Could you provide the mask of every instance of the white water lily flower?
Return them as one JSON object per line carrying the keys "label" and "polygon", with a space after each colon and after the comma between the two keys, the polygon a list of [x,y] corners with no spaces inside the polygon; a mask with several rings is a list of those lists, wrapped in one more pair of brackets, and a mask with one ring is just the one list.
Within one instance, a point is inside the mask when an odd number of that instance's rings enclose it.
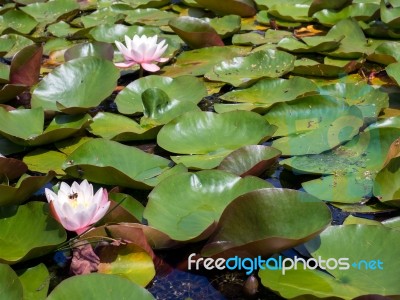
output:
{"label": "white water lily flower", "polygon": [[154,62],[166,62],[169,58],[160,58],[166,50],[168,46],[164,40],[157,44],[158,35],[148,37],[145,35],[140,36],[136,35],[131,39],[127,36],[125,36],[125,45],[119,41],[115,41],[116,46],[125,58],[125,62],[114,64],[118,67],[129,67],[133,65],[138,64],[144,69],[150,72],[155,72],[161,69]]}
{"label": "white water lily flower", "polygon": [[61,183],[60,188],[57,194],[46,188],[45,193],[47,199],[50,205],[51,211],[55,219],[61,223],[66,230],[70,231],[74,231],[80,234],[87,230],[91,225],[99,221],[106,213],[110,205],[110,201],[108,199],[108,194],[105,189],[101,188],[93,195],[93,187],[86,179],[80,184],[75,182],[70,186],[64,182]]}

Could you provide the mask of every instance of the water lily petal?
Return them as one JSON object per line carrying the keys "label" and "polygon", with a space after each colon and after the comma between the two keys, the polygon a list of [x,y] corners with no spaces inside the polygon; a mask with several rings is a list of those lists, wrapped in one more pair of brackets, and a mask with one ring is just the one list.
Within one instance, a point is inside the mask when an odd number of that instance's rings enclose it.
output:
{"label": "water lily petal", "polygon": [[150,72],[156,72],[160,70],[160,66],[159,68],[156,64],[146,63],[141,63],[142,68]]}
{"label": "water lily petal", "polygon": [[119,41],[115,41],[116,46],[125,58],[125,59],[129,59],[131,55],[131,51],[120,42]]}
{"label": "water lily petal", "polygon": [[98,222],[107,212],[110,206],[111,202],[107,202],[104,206],[102,206],[98,209],[96,213],[91,220],[91,222],[92,224]]}
{"label": "water lily petal", "polygon": [[136,64],[138,64],[134,61],[128,61],[130,62],[126,62],[114,63],[115,66],[122,68],[127,68],[132,66]]}
{"label": "water lily petal", "polygon": [[58,197],[57,194],[56,194],[51,190],[47,188],[45,188],[45,194],[48,202],[50,203],[52,201],[56,201]]}
{"label": "water lily petal", "polygon": [[132,48],[132,41],[126,34],[125,36],[125,40],[126,48],[128,49],[129,53]]}
{"label": "water lily petal", "polygon": [[168,46],[167,44],[165,45],[164,45],[160,43],[161,44],[158,44],[156,51],[155,51],[153,56],[152,59],[155,60],[159,59],[163,54],[166,50]]}
{"label": "water lily petal", "polygon": [[89,184],[89,183],[86,179],[82,181],[80,185],[80,188],[83,195],[83,199],[81,199],[85,202],[91,201],[91,200],[93,197],[93,185]]}
{"label": "water lily petal", "polygon": [[159,62],[166,62],[170,59],[168,58],[160,58],[155,61]]}

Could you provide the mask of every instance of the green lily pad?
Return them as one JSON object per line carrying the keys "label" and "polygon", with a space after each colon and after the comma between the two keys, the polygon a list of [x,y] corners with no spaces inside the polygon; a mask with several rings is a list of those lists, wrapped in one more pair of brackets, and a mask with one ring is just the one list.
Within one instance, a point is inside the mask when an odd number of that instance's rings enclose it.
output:
{"label": "green lily pad", "polygon": [[275,78],[279,77],[291,71],[294,66],[295,57],[285,52],[274,50],[266,50],[264,51],[259,51],[251,54],[246,57],[237,57],[231,60],[224,61],[214,67],[212,71],[205,74],[205,77],[210,80],[226,82],[234,86],[239,87],[248,86],[258,80],[266,77]]}
{"label": "green lily pad", "polygon": [[150,36],[155,35],[160,33],[159,29],[155,27],[145,27],[133,25],[134,26],[128,26],[121,24],[102,24],[90,30],[90,34],[93,38],[95,40],[99,42],[113,43],[117,40],[118,41],[123,41],[125,36],[133,37],[135,35],[145,35]]}
{"label": "green lily pad", "polygon": [[103,138],[112,140],[117,141],[125,141],[146,140],[155,139],[157,135],[160,128],[156,126],[142,126],[133,120],[125,116],[120,115],[106,112],[100,112],[93,118],[93,122],[88,130],[90,132],[95,135]]}
{"label": "green lily pad", "polygon": [[178,36],[189,45],[192,49],[215,46],[225,46],[222,40],[213,27],[207,22],[198,18],[187,16],[183,16],[170,20],[169,25]]}
{"label": "green lily pad", "polygon": [[308,53],[330,51],[337,49],[339,47],[341,39],[335,39],[324,36],[315,36],[313,37],[305,37],[300,41],[292,37],[288,37],[283,39],[279,42],[277,46],[279,49],[295,53]]}
{"label": "green lily pad", "polygon": [[52,0],[45,3],[33,3],[21,8],[22,11],[31,16],[38,22],[47,24],[55,22],[61,16],[71,12],[80,8],[77,2],[73,0]]}
{"label": "green lily pad", "polygon": [[35,19],[23,12],[18,10],[9,10],[4,14],[0,16],[0,33],[2,33],[8,29],[12,29],[12,30],[22,34],[28,34],[35,28],[38,23]]}
{"label": "green lily pad", "polygon": [[265,119],[270,123],[279,126],[274,136],[284,136],[293,135],[315,130],[321,127],[327,127],[335,120],[339,118],[349,110],[349,106],[346,102],[338,100],[336,98],[325,95],[314,95],[296,99],[292,101],[279,103],[272,107],[265,116]]}
{"label": "green lily pad", "polygon": [[377,175],[375,179],[374,187],[373,192],[376,197],[382,202],[386,204],[391,205],[398,207],[400,206],[400,157],[396,157],[391,160]]}
{"label": "green lily pad", "polygon": [[50,171],[54,171],[58,175],[65,175],[65,173],[61,167],[67,157],[65,154],[57,151],[42,149],[38,148],[31,152],[30,152],[24,156],[23,161],[28,167],[30,171],[42,173],[47,173]]}
{"label": "green lily pad", "polygon": [[38,107],[42,107],[46,110],[63,111],[73,110],[74,113],[86,111],[90,108],[99,105],[104,99],[110,95],[116,86],[119,75],[119,71],[110,61],[101,59],[96,57],[82,57],[65,63],[59,67],[55,69],[40,82],[33,91],[31,103],[33,108]]}
{"label": "green lily pad", "polygon": [[234,151],[226,157],[222,161],[218,168],[220,170],[226,171],[243,177],[250,175],[258,176],[262,174],[266,169],[272,167],[277,161],[282,152],[274,148],[266,146],[258,145],[250,145],[238,149]]}
{"label": "green lily pad", "polygon": [[352,0],[338,0],[334,1],[324,0],[313,0],[310,6],[308,14],[309,16],[313,16],[316,12],[326,9],[339,10],[351,4]]}
{"label": "green lily pad", "polygon": [[209,23],[215,30],[222,39],[232,36],[235,33],[239,31],[241,26],[241,18],[237,15],[228,15],[218,18],[206,19]]}
{"label": "green lily pad", "polygon": [[249,176],[242,179],[235,175],[223,171],[215,170],[208,170],[195,173],[185,173],[172,176],[164,180],[152,190],[149,196],[149,200],[144,212],[144,216],[147,220],[149,225],[165,233],[175,240],[180,241],[198,240],[207,238],[212,232],[222,213],[226,206],[234,199],[238,196],[255,189],[267,187],[271,187],[270,184],[258,178]]}
{"label": "green lily pad", "polygon": [[254,104],[254,107],[259,113],[261,108],[265,110],[275,104],[281,102],[285,102],[294,100],[306,94],[312,93],[317,91],[317,87],[311,80],[300,77],[292,77],[288,79],[275,78],[271,79],[263,79],[254,84],[250,88],[238,90],[234,90],[219,97],[225,101]]}
{"label": "green lily pad", "polygon": [[326,38],[337,39],[342,39],[339,48],[334,51],[324,53],[332,57],[337,57],[341,59],[357,59],[364,55],[367,51],[367,41],[364,34],[362,30],[358,24],[355,20],[349,18],[340,21],[327,33]]}
{"label": "green lily pad", "polygon": [[8,83],[9,82],[10,68],[8,65],[1,63],[0,66],[0,84]]}
{"label": "green lily pad", "polygon": [[265,38],[265,35],[257,33],[258,32],[246,32],[248,33],[243,33],[235,34],[232,38],[232,44],[235,45],[255,46],[262,45],[268,43],[268,39]]}
{"label": "green lily pad", "polygon": [[30,196],[41,188],[51,180],[55,175],[53,172],[50,172],[44,176],[31,176],[24,174],[18,181],[15,185],[6,185],[4,184],[0,185],[0,194],[1,192],[0,206],[7,205],[15,205],[20,204],[26,201]]}
{"label": "green lily pad", "polygon": [[338,99],[342,99],[350,105],[356,105],[362,112],[364,119],[368,122],[375,121],[380,113],[383,109],[389,107],[389,98],[388,94],[381,91],[364,82],[356,84],[346,83],[338,83],[330,85],[325,85],[320,87],[319,90],[320,94],[324,95],[328,95],[334,97]]}
{"label": "green lily pad", "polygon": [[[186,159],[193,160],[193,154],[200,154],[196,160],[206,160],[213,156],[217,156],[217,160],[213,160],[214,167],[218,166],[224,157],[234,150],[246,145],[257,144],[264,141],[274,134],[276,127],[272,126],[256,113],[244,111],[234,111],[221,114],[217,114],[209,112],[189,112],[175,119],[163,127],[160,131],[157,138],[157,142],[159,146],[171,152],[185,154],[192,154]],[[181,158],[179,161],[189,167]]]}
{"label": "green lily pad", "polygon": [[[179,106],[186,105],[180,103],[187,102],[197,104],[203,97],[207,96],[206,87],[202,81],[192,76],[182,76],[175,78],[154,75],[150,75],[139,79],[127,85],[118,95],[115,100],[118,108],[118,111],[124,114],[131,114],[144,111],[144,106],[142,100],[142,95],[147,89],[154,88],[162,89],[170,99],[171,106]],[[183,90],[182,87],[186,87]]]}
{"label": "green lily pad", "polygon": [[137,284],[144,287],[149,284],[155,275],[155,267],[151,255],[141,248],[132,244],[128,244],[116,247],[106,247],[102,249],[99,254],[100,259],[100,263],[98,267],[98,273],[120,275],[118,276],[124,277]]}
{"label": "green lily pad", "polygon": [[68,137],[76,133],[90,124],[91,120],[90,115],[57,115],[50,123],[45,130],[43,130],[44,122],[44,111],[41,107],[33,109],[24,109],[8,111],[3,108],[0,108],[0,115],[3,121],[0,132],[0,133],[13,142],[25,146],[34,146],[48,144]]}
{"label": "green lily pad", "polygon": [[332,60],[323,63],[310,59],[306,58],[302,58],[295,61],[294,68],[292,72],[293,74],[305,76],[335,77],[340,77],[348,74],[357,70],[361,67],[362,59],[354,60],[347,60],[341,61],[345,64],[339,66],[333,64],[329,64]]}
{"label": "green lily pad", "polygon": [[143,204],[131,196],[127,194],[119,193],[109,193],[109,200],[112,200],[114,203],[110,205],[110,210],[101,220],[98,225],[103,224],[119,222],[118,223],[124,222],[133,223],[141,223],[142,219],[144,208]]}
{"label": "green lily pad", "polygon": [[45,265],[42,263],[38,265],[18,272],[19,279],[22,284],[23,292],[24,296],[23,299],[42,300],[46,299],[49,287],[49,273]]}
{"label": "green lily pad", "polygon": [[262,10],[257,14],[256,19],[260,24],[270,25],[271,23],[276,25],[280,27],[289,28],[294,28],[299,27],[303,24],[302,23],[293,21],[284,20],[271,15],[267,10]]}
{"label": "green lily pad", "polygon": [[111,44],[100,42],[95,42],[91,43],[85,43],[76,45],[70,48],[64,53],[65,61],[68,61],[82,57],[93,56],[112,61],[114,56],[114,50]]}
{"label": "green lily pad", "polygon": [[291,3],[281,2],[278,4],[274,4],[269,7],[268,14],[283,20],[293,22],[309,22],[313,21],[313,18],[308,16],[308,12],[310,7],[310,5],[302,3],[297,4]]}
{"label": "green lily pad", "polygon": [[23,288],[21,283],[13,269],[8,265],[4,264],[0,264],[0,292],[2,296],[10,300],[18,300],[23,299]]}
{"label": "green lily pad", "polygon": [[322,123],[322,119],[318,124],[313,123],[318,127],[303,133],[297,132],[282,138],[273,141],[272,146],[283,152],[282,155],[297,155],[318,154],[334,148],[352,139],[359,131],[363,124],[363,117],[361,111],[356,107],[352,106],[336,119],[331,119],[329,124],[326,122]]}
{"label": "green lily pad", "polygon": [[244,47],[231,46],[227,46],[221,47],[218,46],[214,47],[209,47],[190,51],[186,51],[179,55],[174,63],[171,65],[163,67],[163,75],[168,76],[175,77],[183,75],[191,75],[196,76],[203,75],[208,72],[211,71],[214,66],[215,65],[225,60],[234,58],[238,56],[247,54],[250,50]]}
{"label": "green lily pad", "polygon": [[[3,50],[8,52],[3,56],[9,58],[13,57],[16,53],[25,47],[33,44],[35,43],[31,40],[21,35],[15,34],[8,34],[0,37],[2,46],[0,46],[1,47],[4,47]],[[2,53],[1,48],[0,48],[0,53],[1,51]]]}
{"label": "green lily pad", "polygon": [[155,8],[162,7],[170,3],[170,1],[168,0],[122,0],[122,2],[129,4],[130,7],[133,8]]}
{"label": "green lily pad", "polygon": [[195,103],[187,101],[179,101],[175,99],[169,99],[168,94],[161,89],[157,88],[149,88],[142,93],[142,99],[144,110],[144,116],[140,121],[143,126],[151,126],[162,125],[167,123],[179,116],[187,112],[192,111],[201,111],[199,107]]}
{"label": "green lily pad", "polygon": [[88,32],[88,30],[81,28],[76,28],[72,27],[67,23],[63,21],[61,21],[50,25],[49,25],[47,29],[49,33],[50,33],[54,36],[59,37],[70,38],[77,37],[78,33],[82,34]]}
{"label": "green lily pad", "polygon": [[399,129],[387,128],[381,128],[363,132],[346,144],[328,152],[318,155],[314,155],[291,158],[280,162],[285,166],[301,173],[327,174],[329,176],[302,183],[303,187],[308,193],[312,194],[321,199],[327,201],[350,203],[363,202],[371,197],[375,177],[377,173],[382,167],[386,159],[388,151],[393,141],[397,139],[399,134]]}
{"label": "green lily pad", "polygon": [[25,85],[13,84],[5,84],[0,90],[0,104],[4,103],[14,98],[19,95],[23,92],[29,88]]}
{"label": "green lily pad", "polygon": [[388,42],[384,42],[377,47],[374,52],[367,57],[368,60],[382,64],[387,65],[397,62],[400,60],[400,54],[399,56],[400,48],[400,43],[393,41],[386,41]]}
{"label": "green lily pad", "polygon": [[[287,299],[291,299],[301,296],[311,299],[329,298],[352,299],[364,295],[380,295],[385,296],[400,295],[399,287],[396,283],[396,279],[400,274],[399,264],[395,258],[393,250],[399,244],[400,232],[382,226],[360,225],[347,225],[343,226],[333,226],[328,228],[312,241],[306,243],[306,247],[315,258],[321,257],[322,260],[346,258],[348,265],[336,268],[329,267],[326,271],[305,269],[300,261],[296,269],[286,270],[284,277],[281,270],[261,270],[259,274],[263,285],[275,291]],[[366,264],[372,260],[376,260],[374,264]]]}
{"label": "green lily pad", "polygon": [[399,85],[400,85],[400,77],[399,73],[400,67],[400,62],[395,62],[397,63],[393,63],[387,66],[386,69],[387,74]]}
{"label": "green lily pad", "polygon": [[249,0],[227,0],[223,2],[219,2],[211,0],[194,0],[199,4],[204,7],[213,11],[220,15],[228,15],[232,14],[241,16],[242,17],[250,17],[256,15],[256,10],[253,1]]}
{"label": "green lily pad", "polygon": [[203,256],[216,256],[231,257],[240,253],[240,257],[267,256],[291,248],[313,238],[331,223],[331,214],[327,206],[316,198],[305,193],[287,189],[268,188],[250,192],[237,198],[226,207],[221,216],[215,233],[212,238],[204,247],[201,252]]}
{"label": "green lily pad", "polygon": [[[102,8],[95,11],[89,15],[86,15],[81,17],[81,21],[83,24],[85,28],[89,28],[97,26],[103,24],[113,24],[121,21],[125,19],[126,15],[119,10],[113,9],[112,5],[111,7]],[[131,10],[126,10],[127,13]]]}
{"label": "green lily pad", "polygon": [[352,18],[356,20],[361,20],[367,22],[372,19],[375,14],[379,11],[379,4],[373,3],[353,3],[339,11],[335,10],[327,9],[320,10],[312,16],[322,24],[326,26],[333,26],[343,19]]}
{"label": "green lily pad", "polygon": [[67,159],[63,166],[65,172],[70,175],[77,178],[85,178],[89,181],[109,185],[115,185],[142,189],[146,189],[157,184],[157,176],[168,170],[170,161],[162,157],[146,153],[134,147],[123,145],[117,142],[101,139],[93,139],[83,144],[72,153]]}
{"label": "green lily pad", "polygon": [[98,274],[94,273],[94,274],[83,275],[70,277],[57,286],[50,294],[47,299],[52,300],[77,299],[83,299],[92,300],[104,298],[111,298],[126,299],[131,298],[147,300],[154,300],[155,298],[145,289],[127,279],[117,275],[112,275]]}
{"label": "green lily pad", "polygon": [[50,216],[48,204],[41,202],[29,202],[28,204],[17,206],[4,207],[0,209],[0,226],[1,230],[0,233],[1,237],[0,242],[0,261],[11,264],[24,260],[37,257],[48,253],[54,249],[56,245],[60,244],[66,240],[66,232],[58,222]]}
{"label": "green lily pad", "polygon": [[127,11],[125,21],[130,24],[143,25],[156,26],[156,27],[168,25],[169,21],[178,16],[174,13],[170,12],[152,8],[145,9],[138,9]]}
{"label": "green lily pad", "polygon": [[400,11],[400,7],[396,7],[392,6],[391,7],[387,7],[385,1],[381,1],[380,10],[380,17],[382,21],[383,22],[391,28],[398,29],[400,28],[400,19],[399,15]]}

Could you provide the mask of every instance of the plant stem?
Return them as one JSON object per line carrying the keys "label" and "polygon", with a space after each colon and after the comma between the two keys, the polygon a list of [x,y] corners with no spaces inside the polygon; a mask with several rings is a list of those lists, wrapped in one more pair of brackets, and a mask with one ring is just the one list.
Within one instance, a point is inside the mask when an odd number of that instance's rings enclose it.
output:
{"label": "plant stem", "polygon": [[139,78],[142,78],[143,77],[143,73],[144,71],[142,67],[140,66],[139,74]]}

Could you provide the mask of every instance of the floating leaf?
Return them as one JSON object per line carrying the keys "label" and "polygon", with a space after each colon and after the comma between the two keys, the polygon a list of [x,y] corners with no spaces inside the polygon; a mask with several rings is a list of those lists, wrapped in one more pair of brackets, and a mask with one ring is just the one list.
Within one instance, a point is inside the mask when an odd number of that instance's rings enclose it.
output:
{"label": "floating leaf", "polygon": [[112,298],[125,299],[132,298],[146,300],[153,300],[154,298],[147,290],[133,283],[129,280],[116,275],[97,274],[93,274],[74,276],[65,280],[55,288],[47,298],[49,300],[78,299],[86,299],[91,300],[105,298]]}
{"label": "floating leaf", "polygon": [[[347,258],[348,268],[344,266],[335,268],[330,267],[326,270],[305,269],[300,261],[296,269],[286,270],[284,277],[281,270],[261,270],[259,274],[263,285],[277,292],[283,297],[290,299],[303,296],[308,299],[332,297],[337,297],[350,300],[362,295],[380,295],[385,296],[400,295],[399,286],[395,284],[399,274],[399,263],[394,259],[395,253],[393,249],[399,246],[400,231],[389,229],[383,226],[360,225],[330,226],[316,238],[306,244],[306,248],[315,259],[319,257],[323,260]],[[371,260],[375,260],[375,265],[368,264]],[[379,266],[384,269],[379,271]]]}
{"label": "floating leaf", "polygon": [[264,51],[259,51],[251,54],[246,57],[237,57],[231,60],[224,61],[214,67],[212,71],[204,75],[209,80],[226,82],[234,86],[239,87],[248,86],[258,80],[266,77],[275,78],[279,77],[291,71],[294,66],[295,57],[285,52],[274,50],[268,50]]}
{"label": "floating leaf", "polygon": [[58,175],[65,175],[65,172],[61,169],[62,165],[67,157],[66,155],[61,152],[43,149],[38,148],[24,156],[23,161],[28,167],[30,171],[42,173],[46,173],[50,171],[54,171]]}
{"label": "floating leaf", "polygon": [[230,46],[226,46],[222,47],[216,46],[218,47],[210,47],[188,51],[183,52],[182,54],[178,56],[175,63],[169,66],[163,67],[163,75],[168,76],[175,77],[183,75],[191,75],[196,76],[203,75],[208,72],[211,71],[215,64],[217,64],[225,60],[231,59],[238,56],[246,54],[250,50],[244,47]]}
{"label": "floating leaf", "polygon": [[100,42],[95,42],[91,43],[85,43],[76,45],[70,48],[64,53],[65,61],[68,61],[82,57],[93,56],[112,61],[114,56],[114,50],[111,44]]}
{"label": "floating leaf", "polygon": [[393,63],[386,67],[386,71],[389,76],[399,85],[400,85],[400,77],[399,73],[400,67],[400,62],[395,62],[397,63]]}
{"label": "floating leaf", "polygon": [[35,28],[38,23],[35,19],[23,12],[18,10],[9,10],[0,16],[0,33],[2,33],[8,29],[12,29],[12,30],[22,34],[28,34]]}
{"label": "floating leaf", "polygon": [[375,180],[373,192],[376,197],[381,201],[386,204],[391,205],[398,207],[400,206],[400,157],[396,157],[391,160],[377,175]]}
{"label": "floating leaf", "polygon": [[132,37],[135,35],[142,35],[144,34],[149,36],[155,35],[160,33],[159,29],[155,27],[145,27],[133,25],[134,26],[128,26],[121,24],[102,24],[90,30],[90,34],[93,38],[95,40],[99,42],[113,43],[117,40],[118,41],[122,41],[125,35]]}
{"label": "floating leaf", "polygon": [[[293,77],[289,79],[263,79],[254,84],[250,88],[238,90],[234,90],[223,95],[219,98],[231,102],[248,103],[252,105],[247,106],[258,111],[257,112],[263,111],[275,104],[281,102],[291,101],[303,95],[315,92],[316,94],[317,87],[311,80],[300,77]],[[220,107],[221,105],[216,106]]]}
{"label": "floating leaf", "polygon": [[99,105],[104,99],[110,95],[116,86],[119,75],[119,71],[110,61],[101,59],[96,57],[82,57],[65,63],[59,67],[55,69],[40,82],[33,91],[31,103],[33,108],[42,107],[46,110],[60,111],[64,111],[72,110],[76,113],[86,111],[90,108]]}
{"label": "floating leaf", "polygon": [[211,0],[194,0],[200,5],[217,13],[217,14],[226,15],[233,14],[238,15],[242,17],[250,17],[255,15],[256,11],[255,6],[252,0],[227,0],[223,2],[218,2]]}
{"label": "floating leaf", "polygon": [[5,205],[15,205],[20,204],[26,201],[30,196],[41,188],[51,180],[55,175],[53,172],[50,172],[44,176],[34,176],[24,175],[20,178],[16,184],[12,186],[8,185],[0,185],[0,196],[1,194],[0,202],[0,206]]}
{"label": "floating leaf", "polygon": [[337,0],[333,2],[334,1],[324,0],[313,0],[310,6],[308,14],[310,16],[314,15],[315,13],[324,9],[329,9],[338,10],[351,4],[352,0]]}
{"label": "floating leaf", "polygon": [[159,128],[155,126],[142,126],[133,120],[129,118],[124,116],[106,112],[100,112],[94,117],[93,122],[88,130],[93,134],[101,137],[107,139],[118,141],[150,140],[156,138]]}
{"label": "floating leaf", "polygon": [[356,60],[348,60],[340,61],[345,64],[339,66],[339,65],[330,64],[332,60],[321,63],[311,59],[306,58],[302,58],[295,61],[294,68],[292,72],[293,74],[305,76],[310,76],[333,77],[338,77],[346,75],[357,70],[361,67],[362,59]]}
{"label": "floating leaf", "polygon": [[[19,160],[17,159],[0,156],[0,180],[7,178],[8,180],[12,180],[19,177],[27,171],[27,165]],[[1,150],[0,153],[2,153]]]}
{"label": "floating leaf", "polygon": [[[187,167],[200,167],[193,164],[198,160],[209,159],[215,155],[217,156],[207,168],[217,167],[224,157],[234,150],[246,145],[257,144],[264,141],[270,137],[276,129],[265,121],[258,114],[244,111],[234,111],[218,115],[210,112],[189,112],[175,119],[163,127],[159,133],[157,138],[157,142],[159,146],[171,152],[186,154],[191,154],[191,156],[186,156],[187,160],[177,159],[176,162],[184,163]],[[193,154],[201,154],[198,156],[193,156]],[[196,161],[191,161],[194,157]],[[231,138],[226,139],[227,135]]]}
{"label": "floating leaf", "polygon": [[268,14],[283,20],[293,22],[310,22],[314,19],[308,16],[308,12],[310,7],[308,4],[304,4],[284,3],[280,2],[279,4],[274,4],[269,7]]}
{"label": "floating leaf", "polygon": [[175,78],[154,75],[150,75],[135,81],[129,84],[120,92],[115,100],[118,108],[118,111],[124,114],[131,114],[144,111],[144,106],[142,100],[142,95],[147,89],[154,88],[161,89],[169,98],[173,106],[181,106],[183,102],[190,102],[196,104],[204,97],[208,94],[207,93],[204,83],[200,80],[192,76],[182,76]]}
{"label": "floating leaf", "polygon": [[278,158],[281,154],[281,152],[275,148],[259,145],[252,145],[250,146],[246,146],[234,151],[224,158],[218,168],[220,170],[226,171],[243,177],[250,175],[258,176],[262,174],[266,169],[272,166],[276,163]]}
{"label": "floating leaf", "polygon": [[222,40],[217,33],[214,28],[210,26],[208,22],[202,20],[197,18],[186,16],[173,19],[169,22],[169,26],[173,29],[175,33],[193,49],[215,46],[225,46]]}
{"label": "floating leaf", "polygon": [[114,247],[105,247],[99,252],[100,262],[97,272],[105,274],[115,274],[124,277],[137,284],[144,287],[152,280],[155,275],[155,270],[152,258],[146,251],[141,248],[131,244]]}
{"label": "floating leaf", "polygon": [[223,211],[228,204],[238,196],[252,190],[265,187],[271,187],[270,184],[258,178],[249,176],[242,179],[235,175],[223,171],[215,170],[207,170],[194,173],[185,173],[172,176],[164,180],[152,190],[149,196],[149,201],[144,212],[144,216],[147,220],[149,225],[165,233],[175,240],[182,241],[205,239],[211,234]]}
{"label": "floating leaf", "polygon": [[68,13],[79,9],[79,6],[77,2],[73,0],[52,0],[45,3],[33,3],[21,8],[21,10],[30,15],[38,22],[47,24],[55,22],[61,16]]}
{"label": "floating leaf", "polygon": [[168,23],[171,19],[176,18],[177,14],[170,12],[152,8],[145,9],[140,9],[130,10],[126,12],[126,16],[125,21],[130,24],[145,25],[154,26],[158,27],[159,26],[168,25]]}
{"label": "floating leaf", "polygon": [[368,122],[375,121],[383,108],[389,107],[389,99],[388,94],[381,91],[365,83],[362,82],[357,84],[345,83],[338,83],[330,85],[325,85],[320,87],[319,90],[320,94],[335,97],[338,99],[342,99],[350,105],[355,105],[362,111],[364,119]]}
{"label": "floating leaf", "polygon": [[158,176],[168,169],[170,161],[162,157],[146,153],[136,148],[120,144],[119,143],[102,139],[93,139],[83,144],[69,156],[63,166],[66,173],[77,178],[85,178],[92,182],[110,185],[116,185],[143,189],[147,189],[151,186],[156,185]]}
{"label": "floating leaf", "polygon": [[24,299],[37,300],[41,300],[46,299],[47,294],[49,287],[49,273],[45,265],[42,263],[38,265],[19,272],[18,273],[19,279],[22,284],[23,289]]}
{"label": "floating leaf", "polygon": [[54,250],[55,246],[65,241],[66,237],[66,233],[60,224],[50,216],[48,204],[41,202],[29,202],[28,204],[17,206],[2,207],[0,210],[1,219],[0,217],[0,261],[12,264],[24,260],[37,257],[48,253]]}
{"label": "floating leaf", "polygon": [[330,212],[326,205],[316,198],[305,193],[287,189],[268,188],[250,192],[237,198],[227,206],[221,216],[215,234],[202,250],[202,256],[215,256],[232,257],[240,253],[240,257],[267,256],[291,248],[313,238],[330,224],[331,218]]}
{"label": "floating leaf", "polygon": [[57,115],[47,127],[44,131],[43,129],[44,123],[44,113],[41,107],[33,109],[23,109],[7,111],[4,108],[0,108],[0,115],[2,120],[0,133],[12,141],[20,145],[33,146],[51,143],[68,137],[74,134],[83,128],[87,127],[91,121],[90,115]]}
{"label": "floating leaf", "polygon": [[10,300],[18,300],[23,299],[23,288],[21,283],[13,269],[8,265],[4,264],[0,264],[0,292],[3,298],[4,297],[5,297]]}
{"label": "floating leaf", "polygon": [[17,53],[13,58],[10,68],[10,83],[15,84],[20,84],[28,86],[31,86],[35,84],[39,81],[40,70],[43,52],[43,48],[35,45],[31,45],[24,48]]}

